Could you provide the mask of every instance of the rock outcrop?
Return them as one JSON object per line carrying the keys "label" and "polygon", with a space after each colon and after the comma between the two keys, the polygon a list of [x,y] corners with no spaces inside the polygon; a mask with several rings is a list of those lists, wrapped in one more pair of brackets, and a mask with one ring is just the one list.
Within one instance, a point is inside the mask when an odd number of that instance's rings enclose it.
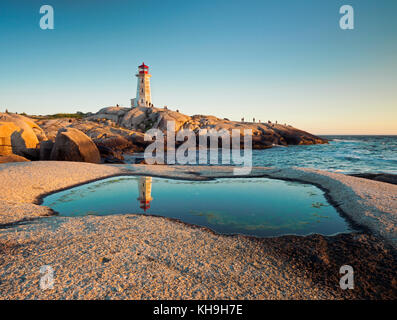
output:
{"label": "rock outcrop", "polygon": [[71,125],[74,123],[78,122],[78,120],[69,118],[62,118],[58,119],[49,119],[37,120],[36,122],[44,131],[46,135],[48,140],[56,141],[55,140],[55,139],[58,133],[59,129],[67,127]]}
{"label": "rock outcrop", "polygon": [[102,108],[98,113],[87,118],[87,120],[110,124],[123,128],[133,130],[140,132],[144,132],[152,128],[157,128],[166,132],[168,121],[174,121],[176,131],[183,129],[189,129],[197,132],[201,129],[229,130],[240,130],[242,135],[244,129],[248,129],[252,130],[253,137],[253,149],[259,149],[268,148],[277,145],[303,145],[327,143],[327,140],[298,129],[286,124],[280,124],[268,122],[264,123],[252,122],[243,122],[231,121],[227,119],[221,119],[214,116],[200,115],[189,116],[166,108],[161,108],[139,107],[131,109],[119,107]]}
{"label": "rock outcrop", "polygon": [[[50,119],[43,117],[39,117],[34,121],[26,117],[12,114],[0,114],[0,154],[16,154],[26,157],[31,160],[55,160],[82,161],[99,163],[101,158],[104,163],[123,163],[125,155],[143,151],[150,142],[144,140],[144,135],[147,130],[154,128],[166,132],[168,121],[174,121],[176,131],[187,129],[194,131],[197,136],[200,129],[226,130],[230,132],[239,129],[241,137],[246,129],[252,130],[252,149],[261,149],[270,148],[276,145],[303,145],[327,143],[326,140],[288,125],[269,122],[264,123],[256,122],[240,122],[204,115],[196,115],[190,116],[165,108],[146,107],[128,108],[116,106],[101,109],[97,114],[91,114],[83,119],[75,118],[68,118]],[[177,147],[183,142],[176,142]]]}
{"label": "rock outcrop", "polygon": [[63,128],[58,131],[52,151],[50,156],[51,160],[70,161],[84,162],[97,163],[101,163],[100,154],[98,149],[93,141],[85,134],[79,130],[72,128]]}
{"label": "rock outcrop", "polygon": [[18,162],[24,162],[31,161],[23,157],[14,154],[10,154],[8,155],[0,155],[0,163]]}
{"label": "rock outcrop", "polygon": [[15,124],[8,122],[0,122],[0,155],[6,155],[13,154],[12,144],[11,139],[12,135],[14,132],[18,132],[19,128]]}
{"label": "rock outcrop", "polygon": [[30,128],[34,133],[39,141],[43,141],[48,139],[47,138],[43,130],[34,121],[29,118],[25,116],[16,114],[8,113],[0,113],[0,122],[11,122],[13,123],[22,129],[27,130]]}
{"label": "rock outcrop", "polygon": [[[77,129],[85,133],[89,137],[90,137],[97,146],[101,152],[107,148],[111,149],[117,153],[125,153],[142,152],[145,146],[149,144],[149,142],[145,142],[143,133],[121,127],[117,125],[108,119],[98,119],[96,120],[89,120],[85,119],[81,120],[69,119],[60,119],[59,121],[49,120],[40,120],[38,122],[46,133],[48,137],[55,141],[56,134],[53,133],[55,127],[58,130],[64,127]],[[116,153],[115,158],[122,159]]]}
{"label": "rock outcrop", "polygon": [[102,158],[104,163],[117,163],[122,164],[124,163],[124,159],[123,154],[121,151],[115,150],[109,147],[102,145],[98,144],[97,147],[100,153],[101,158]]}
{"label": "rock outcrop", "polygon": [[380,173],[360,173],[358,174],[350,174],[350,176],[351,176],[368,179],[383,182],[397,185],[397,176],[396,174]]}
{"label": "rock outcrop", "polygon": [[46,140],[46,136],[43,130],[35,123],[30,119],[21,115],[4,113],[0,113],[0,153],[5,154],[16,154],[34,160],[38,159],[39,153],[38,155],[37,147],[40,141]]}
{"label": "rock outcrop", "polygon": [[49,160],[51,159],[51,155],[54,144],[55,143],[51,140],[46,140],[48,141],[42,141],[40,144],[40,160]]}

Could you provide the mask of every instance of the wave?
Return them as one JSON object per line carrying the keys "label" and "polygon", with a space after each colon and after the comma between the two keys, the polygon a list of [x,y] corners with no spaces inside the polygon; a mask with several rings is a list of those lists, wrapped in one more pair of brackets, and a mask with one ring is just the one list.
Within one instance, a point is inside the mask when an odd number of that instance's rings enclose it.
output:
{"label": "wave", "polygon": [[280,147],[287,148],[287,146],[276,144],[272,144],[273,147]]}
{"label": "wave", "polygon": [[360,140],[356,140],[340,139],[331,139],[331,141],[338,142],[344,142],[349,143],[353,142],[354,143],[365,143],[365,141]]}

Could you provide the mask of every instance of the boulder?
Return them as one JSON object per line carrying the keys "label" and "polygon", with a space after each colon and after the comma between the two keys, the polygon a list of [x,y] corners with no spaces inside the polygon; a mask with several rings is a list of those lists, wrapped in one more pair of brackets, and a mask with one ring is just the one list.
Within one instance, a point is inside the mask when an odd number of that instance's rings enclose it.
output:
{"label": "boulder", "polygon": [[100,139],[95,139],[94,141],[97,146],[100,145],[105,146],[115,151],[121,151],[128,150],[134,147],[132,143],[129,140],[122,136],[112,136],[110,137],[103,137]]}
{"label": "boulder", "polygon": [[0,122],[0,155],[8,155],[13,153],[11,141],[11,137],[14,131],[15,132],[16,132],[20,129],[12,123]]}
{"label": "boulder", "polygon": [[78,121],[77,119],[67,118],[62,118],[58,119],[46,119],[38,120],[37,122],[43,130],[45,133],[49,141],[50,140],[55,141],[56,136],[59,130],[59,129],[67,127]]}
{"label": "boulder", "polygon": [[123,116],[126,112],[130,110],[131,109],[123,107],[117,106],[112,106],[110,107],[106,107],[101,109],[98,113],[99,114],[110,114],[119,116]]}
{"label": "boulder", "polygon": [[42,141],[47,140],[46,134],[44,132],[40,127],[40,126],[33,121],[29,118],[21,115],[16,114],[4,113],[0,113],[0,122],[9,122],[13,123],[17,126],[25,131],[33,131],[38,141]]}
{"label": "boulder", "polygon": [[46,140],[48,141],[42,141],[40,144],[40,160],[50,160],[51,158],[51,154],[54,144],[54,142],[50,140]]}
{"label": "boulder", "polygon": [[18,162],[24,162],[31,161],[23,157],[14,154],[10,154],[8,155],[0,155],[0,163]]}
{"label": "boulder", "polygon": [[175,123],[175,131],[179,131],[187,121],[191,120],[191,117],[188,116],[174,111],[168,110],[166,111],[161,111],[160,114],[159,120],[157,126],[160,130],[165,131],[167,128],[167,122],[170,121],[174,121]]}
{"label": "boulder", "polygon": [[55,140],[55,143],[52,150],[50,158],[51,160],[84,162],[97,163],[101,163],[100,154],[98,149],[93,141],[85,134],[79,130],[74,128],[64,128],[59,130]]}
{"label": "boulder", "polygon": [[97,113],[86,118],[88,120],[94,120],[98,121],[103,120],[109,120],[117,124],[118,123],[120,122],[122,117],[131,109],[122,107],[117,106],[113,106],[115,107],[109,107],[103,108]]}
{"label": "boulder", "polygon": [[101,158],[102,158],[104,163],[114,163],[123,164],[124,162],[124,158],[121,151],[116,151],[106,146],[102,145],[97,145],[97,147],[100,153]]}
{"label": "boulder", "polygon": [[138,107],[132,109],[128,112],[125,115],[121,120],[120,125],[123,127],[134,130],[138,130],[145,131],[150,129],[155,126],[158,121],[160,114],[156,108],[144,107]]}
{"label": "boulder", "polygon": [[[70,126],[83,132],[93,140],[97,147],[102,146],[112,149],[115,153],[119,154],[121,152],[133,152],[137,151],[141,149],[141,145],[135,145],[135,140],[130,136],[135,133],[134,131],[119,127],[110,126],[100,123],[93,121],[84,120],[79,123],[75,123]],[[115,158],[119,157],[117,154]],[[100,149],[101,157],[102,153]]]}
{"label": "boulder", "polygon": [[351,176],[368,179],[397,185],[397,176],[396,174],[380,173],[361,173],[357,174],[350,174]]}
{"label": "boulder", "polygon": [[226,118],[221,119],[210,115],[198,115],[189,116],[166,108],[144,107],[124,108],[117,106],[102,109],[97,113],[76,124],[70,125],[82,131],[92,138],[95,144],[107,147],[114,151],[131,152],[142,151],[150,143],[143,140],[144,132],[153,128],[159,129],[165,133],[169,121],[175,122],[175,130],[189,129],[198,134],[200,129],[226,130],[230,132],[233,130],[239,130],[241,134],[247,129],[252,131],[252,140],[254,149],[263,149],[272,147],[276,145],[301,145],[327,143],[327,140],[298,129],[286,124],[283,125],[270,122],[244,122],[231,121]]}
{"label": "boulder", "polygon": [[39,143],[39,141],[36,135],[31,127],[25,125],[19,126],[18,123],[0,121],[0,154],[14,154],[29,158],[33,160],[37,157],[37,153],[36,148]]}
{"label": "boulder", "polygon": [[153,142],[145,141],[144,138],[145,134],[140,132],[133,132],[129,137],[130,140],[136,145],[143,146],[147,146],[147,145],[152,143]]}

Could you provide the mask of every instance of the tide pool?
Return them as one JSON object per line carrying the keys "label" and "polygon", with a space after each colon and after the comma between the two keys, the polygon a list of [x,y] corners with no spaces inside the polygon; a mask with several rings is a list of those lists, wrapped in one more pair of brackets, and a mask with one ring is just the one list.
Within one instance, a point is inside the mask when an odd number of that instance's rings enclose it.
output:
{"label": "tide pool", "polygon": [[48,206],[63,216],[105,215],[135,213],[142,214],[152,214],[180,220],[187,223],[207,227],[217,232],[225,234],[242,234],[261,237],[277,236],[290,234],[305,235],[316,233],[327,235],[348,232],[353,230],[346,221],[326,199],[322,190],[312,185],[265,178],[231,178],[208,181],[191,181],[146,177],[122,176],[98,181],[46,196],[42,205]]}

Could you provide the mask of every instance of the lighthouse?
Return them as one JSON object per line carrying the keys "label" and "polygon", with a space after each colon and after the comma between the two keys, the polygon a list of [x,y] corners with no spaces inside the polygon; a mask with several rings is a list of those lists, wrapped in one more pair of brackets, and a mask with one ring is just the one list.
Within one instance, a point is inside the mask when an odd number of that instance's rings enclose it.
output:
{"label": "lighthouse", "polygon": [[138,77],[136,98],[131,100],[131,107],[152,107],[151,96],[150,83],[150,79],[151,75],[149,73],[149,67],[143,63],[138,68],[138,72],[136,75],[137,79]]}
{"label": "lighthouse", "polygon": [[151,190],[152,178],[147,176],[142,176],[139,181],[139,196],[137,200],[141,201],[140,202],[140,208],[142,208],[146,213],[146,210],[150,208],[150,203],[153,199],[151,196]]}

